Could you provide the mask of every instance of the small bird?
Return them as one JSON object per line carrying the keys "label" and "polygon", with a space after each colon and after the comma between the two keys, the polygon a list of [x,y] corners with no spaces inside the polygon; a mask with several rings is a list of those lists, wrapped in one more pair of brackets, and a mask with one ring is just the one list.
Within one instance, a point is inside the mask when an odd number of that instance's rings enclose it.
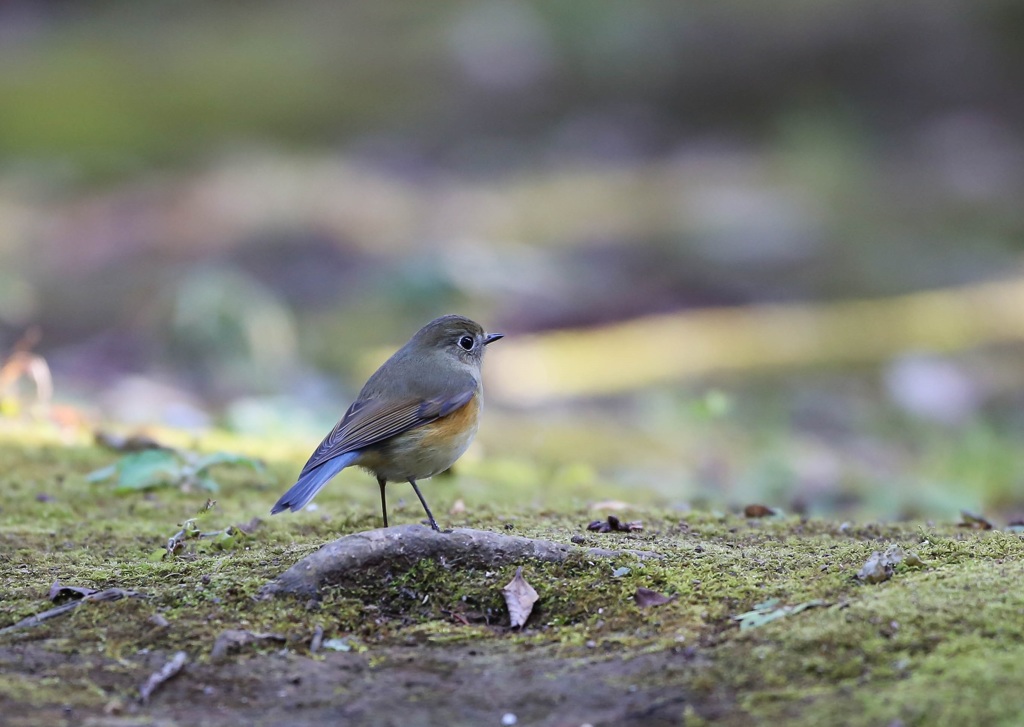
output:
{"label": "small bird", "polygon": [[458,315],[445,315],[425,325],[369,378],[355,401],[306,462],[296,482],[274,505],[270,514],[303,508],[331,478],[348,466],[358,465],[376,476],[380,490],[384,527],[388,526],[385,488],[388,481],[407,480],[413,487],[435,532],[440,530],[416,482],[447,470],[466,450],[476,433],[483,402],[481,367],[485,346],[503,337],[497,333],[487,334],[478,323]]}

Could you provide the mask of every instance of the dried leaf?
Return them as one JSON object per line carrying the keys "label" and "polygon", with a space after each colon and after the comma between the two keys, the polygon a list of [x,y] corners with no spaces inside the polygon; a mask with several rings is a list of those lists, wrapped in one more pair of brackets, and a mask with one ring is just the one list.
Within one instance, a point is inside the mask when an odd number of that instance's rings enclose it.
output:
{"label": "dried leaf", "polygon": [[676,595],[666,596],[656,591],[642,587],[638,587],[634,595],[634,599],[638,607],[645,608],[666,604],[676,599]]}
{"label": "dried leaf", "polygon": [[34,627],[49,619],[71,612],[84,603],[91,602],[113,601],[128,597],[137,598],[143,598],[142,594],[118,588],[110,588],[105,590],[91,593],[75,600],[69,601],[40,613],[26,618],[12,625],[0,628],[0,635],[24,628]]}
{"label": "dried leaf", "polygon": [[857,578],[871,584],[881,583],[891,578],[893,571],[893,565],[885,559],[884,555],[879,551],[874,551],[861,568],[856,575]]}
{"label": "dried leaf", "polygon": [[892,577],[896,565],[902,562],[909,566],[919,567],[925,564],[914,551],[904,551],[902,547],[897,544],[892,544],[884,552],[874,551],[857,574],[857,578],[871,584],[881,583]]}
{"label": "dried leaf", "polygon": [[759,504],[753,504],[745,506],[744,510],[744,515],[748,518],[760,518],[772,516],[776,514],[775,510],[767,506]]}
{"label": "dried leaf", "polygon": [[180,672],[187,662],[187,654],[183,651],[179,651],[159,670],[150,676],[140,689],[140,697],[143,704],[147,703],[151,695],[157,688]]}
{"label": "dried leaf", "polygon": [[502,590],[510,616],[512,628],[524,626],[532,611],[533,605],[538,599],[538,594],[522,575],[522,567],[519,566],[514,577]]}
{"label": "dried leaf", "polygon": [[963,509],[961,512],[962,522],[957,526],[978,530],[989,530],[993,529],[992,523],[982,516],[974,514]]}
{"label": "dried leaf", "polygon": [[600,520],[589,523],[586,529],[601,533],[614,532],[612,531],[628,532],[643,531],[642,522],[638,521],[628,522],[623,522],[613,515],[609,515],[605,521]]}
{"label": "dried leaf", "polygon": [[734,617],[739,623],[741,631],[761,626],[775,620],[800,613],[806,609],[828,605],[826,601],[816,599],[793,606],[779,605],[779,599],[771,599],[755,605],[754,609]]}
{"label": "dried leaf", "polygon": [[63,585],[55,580],[50,589],[48,596],[49,600],[55,602],[80,599],[97,592],[96,589]]}

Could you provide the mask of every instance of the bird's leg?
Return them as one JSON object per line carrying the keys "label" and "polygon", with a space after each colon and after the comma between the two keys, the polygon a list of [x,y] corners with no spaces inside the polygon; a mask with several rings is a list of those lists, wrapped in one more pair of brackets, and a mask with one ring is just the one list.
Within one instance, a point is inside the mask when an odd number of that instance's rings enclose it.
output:
{"label": "bird's leg", "polygon": [[384,528],[388,528],[388,519],[386,505],[386,498],[385,491],[386,481],[384,478],[378,477],[377,479],[380,490],[383,519]]}
{"label": "bird's leg", "polygon": [[431,526],[434,531],[440,532],[440,529],[435,520],[424,498],[419,489],[415,479],[409,478],[409,482],[412,486],[418,497],[428,517]]}

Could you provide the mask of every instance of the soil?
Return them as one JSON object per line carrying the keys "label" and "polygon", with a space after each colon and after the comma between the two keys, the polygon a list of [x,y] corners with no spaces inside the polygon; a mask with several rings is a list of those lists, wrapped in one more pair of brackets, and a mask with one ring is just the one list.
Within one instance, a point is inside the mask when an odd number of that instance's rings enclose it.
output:
{"label": "soil", "polygon": [[[371,654],[329,653],[315,658],[289,652],[246,657],[222,664],[191,664],[160,688],[147,706],[113,699],[99,711],[58,704],[28,708],[13,702],[6,705],[5,723],[11,727],[79,724],[121,726],[140,724],[225,726],[230,725],[290,725],[297,727],[336,724],[394,727],[416,725],[501,725],[514,714],[518,724],[551,727],[566,725],[680,725],[688,707],[706,718],[727,716],[729,709],[723,702],[695,704],[683,685],[686,673],[697,668],[701,658],[684,648],[632,657],[609,653],[577,658],[555,655],[556,648],[497,650],[462,645],[441,647],[395,647]],[[54,672],[59,663],[74,662],[77,672],[106,692],[130,691],[164,663],[168,655],[160,652],[126,662],[82,656],[63,657],[34,645],[0,650],[0,664],[5,672],[35,679]]]}

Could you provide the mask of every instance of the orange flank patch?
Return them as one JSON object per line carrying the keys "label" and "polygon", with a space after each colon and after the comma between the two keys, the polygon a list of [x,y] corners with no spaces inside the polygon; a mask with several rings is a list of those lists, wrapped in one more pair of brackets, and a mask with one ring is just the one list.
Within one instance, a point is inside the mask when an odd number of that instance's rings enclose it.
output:
{"label": "orange flank patch", "polygon": [[414,428],[366,449],[355,464],[389,480],[404,479],[411,476],[423,478],[444,470],[460,456],[476,433],[478,416],[480,411],[480,400],[478,394],[461,408],[444,417],[419,427]]}
{"label": "orange flank patch", "polygon": [[474,395],[467,404],[448,415],[423,426],[419,428],[423,433],[420,439],[421,446],[432,447],[441,447],[450,446],[468,434],[475,433],[480,408],[479,395]]}

